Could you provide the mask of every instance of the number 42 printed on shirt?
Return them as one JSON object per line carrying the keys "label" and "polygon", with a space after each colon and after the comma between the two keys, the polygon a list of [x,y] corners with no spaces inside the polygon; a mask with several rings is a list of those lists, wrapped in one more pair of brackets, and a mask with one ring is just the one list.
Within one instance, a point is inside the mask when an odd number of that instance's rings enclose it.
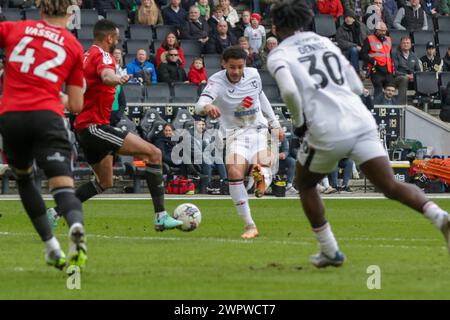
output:
{"label": "number 42 printed on shirt", "polygon": [[[35,67],[33,73],[35,75],[55,83],[58,81],[58,76],[48,70],[59,66],[63,64],[65,60],[67,55],[65,50],[60,46],[53,43],[49,41],[43,41],[43,47],[52,51],[56,53],[56,57],[41,64]],[[10,56],[9,62],[17,62],[22,63],[20,70],[23,73],[28,73],[30,70],[30,66],[35,63],[35,56],[34,58],[35,49],[31,48],[25,48],[33,41],[33,37],[25,36],[20,41],[13,50]],[[20,54],[24,51],[25,50],[24,54]]]}

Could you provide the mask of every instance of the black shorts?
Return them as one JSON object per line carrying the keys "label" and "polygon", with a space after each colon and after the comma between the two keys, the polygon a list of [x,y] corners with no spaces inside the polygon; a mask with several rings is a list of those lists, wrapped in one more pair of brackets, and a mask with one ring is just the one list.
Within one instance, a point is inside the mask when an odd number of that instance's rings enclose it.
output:
{"label": "black shorts", "polygon": [[128,134],[128,132],[118,128],[107,125],[92,125],[87,128],[76,131],[76,137],[84,152],[87,162],[92,165],[98,163],[108,155],[114,155],[121,147],[125,138]]}
{"label": "black shorts", "polygon": [[70,134],[66,120],[59,115],[52,111],[44,110],[39,111],[21,112],[9,112],[0,116],[0,131],[3,137],[3,141],[4,149],[8,163],[14,169],[25,170],[31,168],[35,159],[38,166],[44,171],[45,175],[49,178],[60,176],[68,176],[72,177],[72,145],[69,141]]}

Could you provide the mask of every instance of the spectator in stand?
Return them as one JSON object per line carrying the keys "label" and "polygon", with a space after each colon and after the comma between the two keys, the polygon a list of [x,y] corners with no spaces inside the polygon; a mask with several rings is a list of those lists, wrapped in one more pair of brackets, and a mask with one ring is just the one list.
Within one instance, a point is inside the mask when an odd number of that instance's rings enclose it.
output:
{"label": "spectator in stand", "polygon": [[156,54],[156,68],[158,68],[159,67],[161,63],[163,63],[167,61],[167,54],[168,50],[174,48],[178,50],[179,56],[179,60],[181,61],[181,65],[184,69],[185,63],[185,58],[184,53],[175,33],[171,32],[169,32],[166,36],[160,47],[157,49]]}
{"label": "spectator in stand", "polygon": [[384,0],[384,6],[385,10],[389,13],[392,18],[394,18],[396,15],[398,11],[398,7],[397,2],[396,0]]}
{"label": "spectator in stand", "polygon": [[208,0],[199,0],[194,4],[196,4],[200,11],[200,15],[205,19],[205,21],[209,20],[211,13],[211,9],[209,5]]}
{"label": "spectator in stand", "polygon": [[237,44],[237,40],[232,32],[230,32],[228,28],[229,26],[228,22],[222,19],[217,25],[217,32],[212,34],[207,44],[206,52],[212,54],[221,54],[225,49],[229,47]]}
{"label": "spectator in stand", "polygon": [[262,63],[261,58],[258,53],[251,52],[249,43],[246,37],[242,37],[238,39],[238,43],[241,48],[247,53],[246,66],[255,68],[260,69],[262,68]]}
{"label": "spectator in stand", "polygon": [[396,90],[396,87],[394,83],[386,83],[383,90],[383,94],[378,96],[374,97],[374,104],[377,105],[398,105],[398,98],[395,94]]}
{"label": "spectator in stand", "polygon": [[180,0],[170,0],[170,5],[162,9],[162,14],[165,25],[170,25],[179,28],[185,23],[188,14],[186,10],[180,6]]}
{"label": "spectator in stand", "polygon": [[337,20],[339,17],[343,16],[343,7],[341,1],[342,0],[317,0],[317,4],[318,10],[320,14],[331,15]]}
{"label": "spectator in stand", "polygon": [[[404,30],[408,30],[409,32],[413,32],[419,30],[427,30],[429,29],[426,14],[422,7],[421,8],[420,0],[410,0],[409,4],[399,9],[396,16],[394,21],[394,25],[395,29]],[[430,30],[434,30],[431,25]]]}
{"label": "spectator in stand", "polygon": [[276,26],[272,24],[270,30],[267,34],[266,36],[267,38],[272,37],[276,38],[278,41],[278,43],[280,43],[280,39],[277,34],[276,31]]}
{"label": "spectator in stand", "polygon": [[178,168],[180,172],[178,173],[181,175],[187,177],[187,170],[186,166],[182,163],[174,163],[172,160],[172,152],[173,148],[177,145],[177,141],[171,141],[174,133],[174,128],[170,123],[166,123],[163,127],[163,129],[154,139],[154,145],[160,149],[162,154],[163,170],[165,174],[170,174],[170,168]]}
{"label": "spectator in stand", "polygon": [[198,85],[207,83],[208,78],[205,66],[204,65],[204,61],[203,57],[199,56],[200,57],[196,57],[191,65],[190,69],[188,73],[188,81],[191,83]]}
{"label": "spectator in stand", "polygon": [[428,72],[434,72],[438,73],[443,71],[443,60],[439,57],[436,56],[436,50],[435,46],[433,42],[428,42],[426,48],[426,54],[420,58],[420,59],[422,65],[423,71]]}
{"label": "spectator in stand", "polygon": [[445,16],[449,16],[450,14],[450,0],[440,0],[439,3],[437,10],[440,15]]}
{"label": "spectator in stand", "polygon": [[197,40],[201,43],[203,50],[206,44],[209,39],[208,35],[209,33],[209,28],[207,23],[200,15],[200,11],[197,6],[191,6],[189,10],[189,19],[184,24],[181,29],[181,33],[180,38],[190,40]]}
{"label": "spectator in stand", "polygon": [[267,60],[268,56],[272,50],[278,46],[278,40],[274,37],[271,37],[267,38],[266,44],[260,55],[261,56],[262,66],[263,69],[266,69]]}
{"label": "spectator in stand", "polygon": [[411,51],[411,40],[409,36],[401,38],[399,51],[398,49],[394,54],[395,76],[395,83],[398,88],[398,100],[399,104],[407,104],[407,91],[409,84],[413,84],[414,80],[414,73],[422,70],[422,66],[419,59],[416,54]]}
{"label": "spectator in stand", "polygon": [[242,10],[241,18],[234,28],[234,32],[236,36],[238,39],[243,36],[244,36],[245,29],[250,26],[251,12],[250,10],[244,10],[243,12]]}
{"label": "spectator in stand", "polygon": [[392,52],[392,42],[390,37],[386,35],[387,29],[386,24],[382,22],[378,22],[376,27],[375,34],[368,36],[364,41],[360,54],[361,58],[367,66],[368,70],[368,76],[371,80],[374,87],[374,96],[381,94],[384,83],[394,81],[393,75],[394,73],[394,63],[391,56]]}
{"label": "spectator in stand", "polygon": [[450,44],[447,49],[447,52],[443,59],[443,71],[450,71]]}
{"label": "spectator in stand", "polygon": [[[226,21],[225,20],[223,16],[223,8],[219,5],[217,6],[215,6],[212,11],[212,15],[208,21],[207,21],[209,26],[210,32],[210,36],[211,36],[217,33],[217,26],[218,22],[222,21]],[[228,29],[231,30],[231,26],[230,24]]]}
{"label": "spectator in stand", "polygon": [[239,16],[237,12],[230,4],[230,0],[220,0],[219,3],[223,8],[224,12],[224,17],[230,24],[232,28],[235,28],[236,25],[239,21]]}
{"label": "spectator in stand", "polygon": [[116,63],[116,73],[118,76],[122,76],[127,74],[127,70],[123,60],[123,53],[122,49],[118,48],[114,49],[113,55],[115,59]]}
{"label": "spectator in stand", "polygon": [[127,73],[132,76],[130,83],[134,82],[138,82],[146,84],[151,83],[156,83],[157,81],[156,70],[153,64],[149,60],[148,62],[148,57],[147,53],[145,49],[142,48],[137,50],[136,56],[135,60],[127,64]]}
{"label": "spectator in stand", "polygon": [[343,53],[351,63],[358,75],[360,71],[359,62],[359,54],[362,48],[364,41],[367,37],[368,33],[367,29],[365,25],[356,20],[356,14],[351,10],[346,10],[344,16],[344,22],[338,29],[336,35],[336,39],[338,46],[342,51]]}
{"label": "spectator in stand", "polygon": [[[349,187],[349,182],[352,176],[353,170],[353,160],[349,159],[350,158],[346,158],[339,161],[338,166],[336,170],[330,174],[330,178],[331,186],[339,191],[339,192],[344,193],[351,193],[352,191]],[[342,185],[338,187],[338,181],[339,169],[342,168],[343,170],[343,178]]]}
{"label": "spectator in stand", "polygon": [[254,53],[258,53],[265,47],[266,34],[264,26],[260,25],[261,21],[261,16],[254,12],[251,16],[251,25],[244,30],[244,36],[248,39],[250,46],[250,50]]}
{"label": "spectator in stand", "polygon": [[381,21],[385,23],[388,29],[388,30],[393,28],[393,18],[388,11],[384,9],[383,4],[383,0],[374,0],[372,5],[367,8],[366,14],[364,18],[368,30],[373,31],[375,28],[377,22]]}
{"label": "spectator in stand", "polygon": [[362,21],[362,17],[363,17],[367,9],[370,5],[370,0],[342,0],[342,4],[345,13],[345,10],[351,10],[356,13],[355,14],[357,18],[357,20]]}
{"label": "spectator in stand", "polygon": [[154,26],[155,25],[160,25],[164,24],[162,15],[160,10],[156,4],[154,0],[142,0],[141,6],[137,9],[135,17],[135,23],[137,24]]}
{"label": "spectator in stand", "polygon": [[171,84],[177,82],[188,82],[188,78],[184,69],[181,65],[179,58],[179,53],[177,49],[173,48],[168,50],[167,58],[167,62],[161,63],[157,70],[158,82],[163,82]]}
{"label": "spectator in stand", "polygon": [[288,139],[285,139],[280,143],[278,156],[279,158],[279,171],[286,171],[287,180],[286,189],[286,194],[293,195],[297,194],[297,190],[293,186],[293,181],[295,176],[296,162],[295,158],[291,157],[289,151],[289,143]]}

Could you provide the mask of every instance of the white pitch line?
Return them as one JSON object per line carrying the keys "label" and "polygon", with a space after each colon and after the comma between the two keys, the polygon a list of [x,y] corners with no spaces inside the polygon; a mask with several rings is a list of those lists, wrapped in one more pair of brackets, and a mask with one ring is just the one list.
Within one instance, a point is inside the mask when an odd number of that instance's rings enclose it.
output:
{"label": "white pitch line", "polygon": [[[246,240],[210,237],[195,237],[191,238],[171,237],[161,237],[157,236],[153,237],[114,236],[87,234],[87,238],[96,238],[112,240],[128,240],[151,241],[205,241],[222,243],[251,244],[267,244],[267,243],[279,245],[290,245],[315,246],[317,244],[305,241],[272,240],[261,238],[253,240]],[[437,241],[434,239],[422,239],[418,238],[414,239],[388,238],[357,238],[343,238],[337,239],[343,241],[401,241],[424,242]],[[414,246],[395,244],[365,244],[361,245],[355,244],[347,244],[344,246],[357,247],[382,248],[403,248],[407,249],[418,248],[423,248],[423,246]],[[33,233],[22,233],[0,232],[0,236],[37,236]],[[65,234],[58,234],[59,237],[67,235]],[[442,249],[446,249],[443,245]]]}

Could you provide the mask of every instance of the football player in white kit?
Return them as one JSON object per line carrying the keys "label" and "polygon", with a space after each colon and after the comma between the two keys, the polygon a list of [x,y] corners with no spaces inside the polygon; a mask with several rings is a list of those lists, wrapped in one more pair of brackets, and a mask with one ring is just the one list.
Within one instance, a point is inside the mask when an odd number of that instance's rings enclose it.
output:
{"label": "football player in white kit", "polygon": [[280,141],[284,139],[284,134],[269,102],[262,89],[261,77],[256,69],[246,67],[246,52],[238,46],[228,48],[223,52],[222,59],[225,70],[220,71],[211,76],[195,107],[196,114],[207,115],[213,119],[219,118],[221,130],[225,131],[226,143],[226,152],[225,161],[228,173],[230,194],[237,210],[245,225],[245,232],[240,236],[246,240],[258,236],[258,231],[252,218],[248,201],[248,195],[243,180],[249,170],[250,165],[253,169],[252,174],[255,181],[255,194],[261,197],[271,180],[271,163],[272,153],[268,150],[269,126],[273,136],[277,137]]}
{"label": "football player in white kit", "polygon": [[298,127],[295,131],[301,135],[306,132],[303,144],[299,151],[296,171],[298,188],[304,210],[320,245],[320,253],[311,257],[311,261],[316,267],[339,266],[346,260],[338,246],[330,226],[325,217],[325,208],[316,187],[323,177],[335,169],[339,160],[348,157],[354,160],[368,179],[387,197],[398,201],[425,215],[443,234],[449,248],[449,220],[448,213],[426,198],[424,194],[417,186],[396,181],[386,153],[378,138],[375,120],[359,98],[363,91],[363,86],[355,71],[337,48],[329,39],[304,30],[310,25],[312,13],[303,0],[282,0],[275,3],[271,9],[272,22],[275,26],[277,34],[282,40],[281,44],[270,52],[268,60],[268,68],[276,80],[283,98],[293,116],[294,125]]}

